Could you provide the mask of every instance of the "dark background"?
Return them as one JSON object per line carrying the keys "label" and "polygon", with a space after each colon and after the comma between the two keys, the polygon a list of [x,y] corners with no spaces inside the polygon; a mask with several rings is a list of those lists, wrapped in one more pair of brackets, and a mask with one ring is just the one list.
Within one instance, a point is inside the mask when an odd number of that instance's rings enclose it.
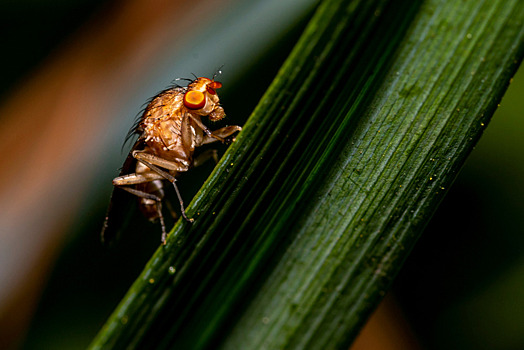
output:
{"label": "dark background", "polygon": [[[524,161],[523,146],[524,77],[522,71],[515,78],[488,128],[414,250],[394,286],[393,292],[423,347],[431,349],[524,349],[524,202]],[[88,180],[89,195],[70,225],[60,229],[67,233],[57,245],[60,253],[43,278],[45,284],[30,323],[23,347],[27,349],[58,348],[85,348],[104,322],[158,245],[160,236],[141,236],[138,232],[148,229],[148,222],[138,220],[134,228],[118,247],[109,251],[101,248],[98,236],[111,190],[110,182],[124,156],[117,150],[98,155],[109,158],[99,161],[105,169],[95,171],[98,175]],[[126,1],[25,1],[0,1],[1,33],[9,33],[0,38],[4,54],[0,56],[4,70],[0,92],[1,102],[6,101],[41,69],[65,48],[74,44],[78,35],[91,26],[106,23],[99,19],[100,14],[119,10]],[[219,61],[206,72],[193,72],[177,66],[171,71],[155,75],[146,83],[136,81],[140,89],[135,105],[139,105],[179,74],[208,75],[223,63],[224,90],[220,94],[231,124],[242,123],[251,111],[285,58],[306,22],[310,2],[306,2],[301,10],[288,14],[294,20],[284,26],[280,35],[269,35],[254,56],[245,58],[243,66]],[[212,163],[197,170],[190,178],[182,178],[184,198],[191,198],[212,168]],[[111,138],[110,145],[121,144],[134,115],[129,115]],[[221,10],[225,17],[229,11],[250,11],[244,1],[230,1]],[[227,86],[249,76],[249,89],[240,92],[228,90]],[[121,114],[128,114],[137,107],[125,106]],[[161,64],[154,72],[163,70]]]}

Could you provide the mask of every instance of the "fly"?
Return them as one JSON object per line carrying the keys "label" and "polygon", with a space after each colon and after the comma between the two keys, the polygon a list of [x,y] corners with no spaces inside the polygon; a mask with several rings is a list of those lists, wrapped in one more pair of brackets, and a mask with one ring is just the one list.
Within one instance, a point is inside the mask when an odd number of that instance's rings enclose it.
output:
{"label": "fly", "polygon": [[187,87],[175,86],[162,91],[151,100],[134,128],[130,131],[130,135],[139,134],[138,138],[127,157],[119,175],[113,181],[114,188],[109,207],[102,231],[102,243],[110,241],[123,226],[129,202],[126,192],[137,197],[140,210],[151,222],[159,221],[162,229],[161,241],[165,245],[167,236],[162,208],[162,202],[165,196],[164,183],[168,182],[173,185],[180,204],[182,218],[189,222],[194,222],[185,213],[184,204],[176,182],[177,175],[211,158],[216,158],[216,150],[209,150],[194,158],[195,148],[218,141],[222,142],[242,128],[236,125],[228,126],[212,131],[203,124],[201,118],[207,116],[212,122],[225,118],[225,111],[220,105],[216,90],[223,86],[220,82],[204,77],[199,77],[189,83]]}

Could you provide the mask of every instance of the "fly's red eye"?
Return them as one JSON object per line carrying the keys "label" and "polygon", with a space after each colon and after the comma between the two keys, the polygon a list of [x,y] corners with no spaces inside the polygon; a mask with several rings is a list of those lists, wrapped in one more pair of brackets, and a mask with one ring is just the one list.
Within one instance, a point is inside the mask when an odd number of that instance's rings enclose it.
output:
{"label": "fly's red eye", "polygon": [[221,83],[217,81],[212,81],[209,85],[208,83],[208,87],[211,87],[213,89],[218,89],[222,87],[222,83]]}
{"label": "fly's red eye", "polygon": [[199,109],[205,106],[205,101],[206,103],[205,97],[203,93],[199,91],[188,91],[184,96],[184,104],[187,108],[192,109]]}
{"label": "fly's red eye", "polygon": [[223,87],[221,83],[216,81],[213,81],[207,85],[206,88],[209,94],[215,95],[216,93],[216,89]]}

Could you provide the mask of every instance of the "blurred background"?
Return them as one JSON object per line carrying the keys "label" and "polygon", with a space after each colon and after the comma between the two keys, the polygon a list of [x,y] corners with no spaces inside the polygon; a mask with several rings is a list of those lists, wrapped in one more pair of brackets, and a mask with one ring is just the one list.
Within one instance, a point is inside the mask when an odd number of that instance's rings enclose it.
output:
{"label": "blurred background", "polygon": [[[0,1],[3,78],[0,85],[0,149],[4,150],[0,183],[0,349],[79,349],[87,346],[141,270],[160,242],[160,233],[145,237],[138,232],[156,229],[141,219],[116,248],[108,250],[101,247],[99,235],[115,177],[129,149],[121,145],[143,103],[179,77],[210,76],[222,67],[220,99],[227,113],[227,124],[243,124],[287,56],[312,13],[316,0],[201,0],[197,1],[135,0],[62,1],[58,0]],[[492,122],[412,254],[393,289],[358,340],[355,349],[524,349],[524,262],[523,243],[524,199],[522,142],[524,77],[522,71],[514,80]],[[210,163],[182,178],[182,196],[189,202],[213,167]]]}

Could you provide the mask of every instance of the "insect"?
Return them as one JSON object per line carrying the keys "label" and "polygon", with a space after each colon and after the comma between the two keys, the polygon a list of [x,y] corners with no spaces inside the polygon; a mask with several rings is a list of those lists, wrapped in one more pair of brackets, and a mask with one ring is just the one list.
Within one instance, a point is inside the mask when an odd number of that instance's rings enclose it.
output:
{"label": "insect", "polygon": [[231,125],[211,132],[200,119],[206,115],[212,122],[225,118],[225,111],[221,106],[216,90],[222,87],[221,83],[214,80],[216,75],[212,78],[199,77],[192,80],[186,79],[190,82],[187,87],[176,86],[166,89],[151,99],[135,126],[131,129],[128,137],[138,133],[138,138],[127,157],[119,175],[113,181],[114,188],[109,207],[102,231],[102,242],[106,243],[112,240],[122,228],[129,205],[129,193],[137,197],[140,211],[152,222],[160,221],[162,232],[161,241],[165,245],[167,236],[162,208],[162,204],[165,194],[164,183],[168,182],[173,185],[180,204],[182,218],[189,222],[194,221],[186,216],[183,201],[177,186],[177,175],[211,158],[217,159],[216,150],[208,150],[194,158],[195,148],[218,141],[226,142],[228,137],[241,130],[241,126]]}

